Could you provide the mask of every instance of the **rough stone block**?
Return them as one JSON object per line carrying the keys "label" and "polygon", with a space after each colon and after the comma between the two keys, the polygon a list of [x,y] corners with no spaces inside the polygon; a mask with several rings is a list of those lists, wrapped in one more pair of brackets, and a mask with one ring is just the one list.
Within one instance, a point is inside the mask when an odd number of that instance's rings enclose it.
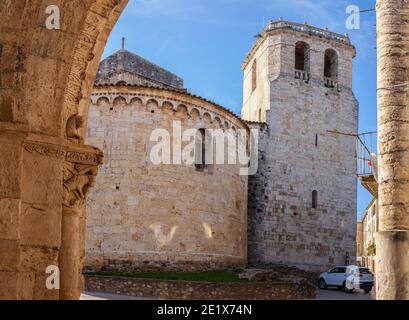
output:
{"label": "rough stone block", "polygon": [[52,265],[54,266],[58,266],[58,249],[51,249],[42,247],[38,247],[22,246],[21,251],[20,270],[23,272],[33,272],[37,275],[45,275],[47,267]]}
{"label": "rough stone block", "polygon": [[20,248],[19,241],[15,240],[0,240],[0,271],[6,271],[13,272],[17,271],[19,267],[20,255]]}
{"label": "rough stone block", "polygon": [[63,187],[62,182],[62,177],[63,167],[62,160],[54,157],[43,156],[26,151],[24,154],[24,158],[23,162],[24,166],[23,175],[24,182],[22,186],[22,200],[27,203],[46,206],[50,208],[56,208],[61,207]]}
{"label": "rough stone block", "polygon": [[21,183],[22,161],[22,150],[21,139],[16,138],[8,134],[4,134],[0,133],[0,196],[12,198],[20,198]]}
{"label": "rough stone block", "polygon": [[14,271],[12,272],[0,272],[0,300],[14,300],[18,299],[18,276],[19,276],[18,272]]}
{"label": "rough stone block", "polygon": [[21,229],[21,241],[23,245],[55,247],[59,247],[61,242],[61,209],[49,209],[46,207],[38,205],[34,205],[22,204]]}
{"label": "rough stone block", "polygon": [[20,205],[21,201],[17,199],[4,198],[0,198],[0,239],[19,239]]}

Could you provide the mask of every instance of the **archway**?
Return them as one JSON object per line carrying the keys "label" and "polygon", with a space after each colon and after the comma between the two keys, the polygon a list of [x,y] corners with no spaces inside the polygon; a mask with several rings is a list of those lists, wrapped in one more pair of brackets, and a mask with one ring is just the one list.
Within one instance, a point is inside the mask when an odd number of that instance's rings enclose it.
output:
{"label": "archway", "polygon": [[[3,17],[0,23],[0,91],[0,217],[2,222],[0,226],[0,299],[78,299],[80,291],[80,245],[83,241],[81,220],[86,196],[93,183],[102,154],[99,150],[83,144],[83,131],[86,127],[87,109],[95,75],[107,38],[128,0],[81,0],[37,1],[22,0],[18,1],[3,1],[0,5],[0,13]],[[51,4],[59,7],[61,18],[60,29],[48,29],[45,23],[49,15],[45,11]],[[60,266],[61,276],[61,290],[50,290],[46,288],[47,270],[53,275],[52,266]],[[57,285],[51,281],[50,286]]]}
{"label": "archway", "polygon": [[[78,294],[77,280],[69,278],[66,274],[78,274],[72,269],[62,273],[62,290],[47,290],[44,286],[47,266],[58,264],[62,251],[66,250],[65,262],[78,261],[78,254],[68,245],[73,238],[80,243],[80,212],[87,189],[92,186],[92,180],[102,156],[99,151],[81,143],[81,133],[87,123],[82,125],[79,116],[86,119],[88,101],[98,63],[108,36],[128,0],[49,0],[41,1],[18,0],[0,2],[0,93],[0,293],[0,299],[41,299],[76,298]],[[386,195],[381,203],[381,215],[388,211],[382,207],[384,201],[389,206],[390,199],[396,202],[397,209],[391,210],[386,232],[397,234],[379,243],[378,249],[394,248],[381,256],[395,259],[385,266],[397,271],[408,259],[391,256],[402,250],[396,243],[401,242],[407,245],[407,236],[399,222],[408,220],[399,217],[403,203],[398,196],[404,194],[406,185],[396,180],[382,182],[380,188]],[[399,35],[404,19],[397,17],[398,24],[392,26],[390,16],[397,15],[396,5],[386,0],[378,3],[380,33],[379,44],[381,55],[398,45],[391,40],[389,29]],[[394,72],[402,69],[401,56],[387,55],[382,64],[396,63],[392,68],[381,68],[380,88],[399,85],[405,72]],[[381,92],[380,110],[385,119],[385,136],[405,131],[395,124],[396,113],[388,107],[405,95],[390,96]],[[62,10],[61,30],[50,30],[45,27],[47,5],[56,5]],[[404,291],[407,281],[397,281],[398,277],[393,277],[394,282],[385,296],[395,298],[406,297]],[[404,165],[406,157],[399,155],[392,161],[380,161],[381,174],[392,170],[388,163]],[[394,138],[394,144],[380,142],[387,147],[386,156],[394,153],[387,150],[400,147],[401,141]],[[47,82],[46,72],[53,73],[54,83]],[[68,167],[66,178],[62,173],[64,167]],[[387,193],[390,188],[396,188],[395,192]],[[393,130],[387,127],[391,122]],[[400,233],[406,237],[403,242]],[[399,288],[403,294],[396,294]],[[78,196],[78,189],[83,192]],[[388,72],[393,74],[386,78]],[[382,276],[382,270],[377,273]]]}

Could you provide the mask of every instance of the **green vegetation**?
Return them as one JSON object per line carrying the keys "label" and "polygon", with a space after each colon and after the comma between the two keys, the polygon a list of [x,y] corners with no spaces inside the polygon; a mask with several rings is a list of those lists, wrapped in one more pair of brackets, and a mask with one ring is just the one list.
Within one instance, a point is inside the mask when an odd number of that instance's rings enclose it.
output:
{"label": "green vegetation", "polygon": [[124,277],[133,278],[147,279],[166,280],[191,281],[210,282],[249,282],[245,279],[240,279],[237,272],[233,271],[227,271],[223,270],[223,271],[192,272],[175,273],[169,272],[134,272],[130,273],[110,272],[100,272],[88,273],[85,275],[98,276]]}

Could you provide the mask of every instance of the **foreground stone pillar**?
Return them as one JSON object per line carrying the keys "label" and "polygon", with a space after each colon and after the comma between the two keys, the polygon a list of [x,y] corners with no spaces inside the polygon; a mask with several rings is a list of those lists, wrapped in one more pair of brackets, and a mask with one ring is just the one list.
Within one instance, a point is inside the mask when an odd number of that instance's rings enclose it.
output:
{"label": "foreground stone pillar", "polygon": [[[0,299],[53,299],[79,299],[82,281],[81,272],[82,268],[81,259],[83,248],[83,222],[85,202],[89,189],[93,186],[98,165],[102,162],[102,153],[94,148],[69,142],[63,139],[29,133],[28,128],[22,125],[0,122]],[[47,288],[46,282],[49,275],[46,269],[51,266],[60,268],[60,290],[53,288]]]}
{"label": "foreground stone pillar", "polygon": [[94,185],[98,169],[98,165],[102,163],[102,153],[97,149],[91,147],[75,145],[70,145],[66,158],[63,177],[64,196],[62,214],[62,223],[61,246],[59,257],[59,263],[61,275],[61,280],[60,299],[65,300],[79,300],[83,283],[82,276],[82,267],[84,252],[84,215],[87,196],[90,190]]}
{"label": "foreground stone pillar", "polygon": [[409,299],[409,81],[409,44],[407,40],[409,36],[409,2],[401,0],[377,0],[377,7],[378,75],[378,111],[379,133],[379,232],[376,239],[377,253],[377,299]]}
{"label": "foreground stone pillar", "polygon": [[409,288],[408,284],[409,266],[409,232],[405,231],[388,232],[379,232],[376,239],[377,245],[377,269],[381,270],[377,274],[377,291],[378,299],[399,300],[405,300],[409,299]]}

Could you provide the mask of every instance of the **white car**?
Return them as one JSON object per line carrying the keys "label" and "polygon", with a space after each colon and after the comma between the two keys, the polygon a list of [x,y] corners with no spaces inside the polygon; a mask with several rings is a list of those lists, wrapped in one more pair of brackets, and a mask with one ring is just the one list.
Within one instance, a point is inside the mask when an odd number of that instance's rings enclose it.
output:
{"label": "white car", "polygon": [[339,266],[332,268],[328,271],[321,274],[318,281],[318,287],[321,289],[325,289],[328,287],[336,287],[345,291],[349,293],[354,291],[354,289],[362,289],[367,293],[371,292],[374,285],[374,275],[369,269],[356,266]]}

